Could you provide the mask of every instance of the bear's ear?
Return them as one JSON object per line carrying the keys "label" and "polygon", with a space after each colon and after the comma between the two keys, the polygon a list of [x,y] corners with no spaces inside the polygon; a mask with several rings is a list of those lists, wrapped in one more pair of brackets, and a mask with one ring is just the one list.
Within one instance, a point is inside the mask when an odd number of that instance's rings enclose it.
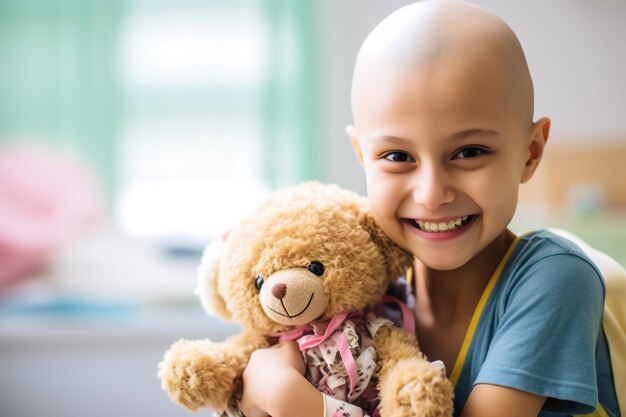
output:
{"label": "bear's ear", "polygon": [[385,257],[387,263],[386,268],[390,280],[394,280],[402,276],[406,275],[407,269],[413,264],[413,255],[399,246],[390,239],[375,222],[370,212],[365,212],[360,222],[370,235],[373,242],[377,245],[381,252]]}
{"label": "bear's ear", "polygon": [[221,239],[213,242],[205,249],[200,267],[198,268],[197,285],[195,292],[199,297],[203,307],[207,313],[216,315],[221,318],[228,321],[232,319],[231,315],[226,306],[225,302],[218,289],[219,275],[219,266],[221,257],[223,250],[224,243]]}

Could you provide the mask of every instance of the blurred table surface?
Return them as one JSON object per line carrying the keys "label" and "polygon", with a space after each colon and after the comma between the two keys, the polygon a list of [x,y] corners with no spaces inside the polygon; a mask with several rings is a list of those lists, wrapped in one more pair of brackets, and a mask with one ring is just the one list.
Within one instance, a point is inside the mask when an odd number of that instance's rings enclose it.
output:
{"label": "blurred table surface", "polygon": [[[225,324],[215,317],[210,317],[198,306],[176,306],[178,307],[125,309],[93,312],[86,314],[63,314],[46,312],[17,314],[0,314],[0,415],[10,417],[28,417],[43,415],[53,417],[98,416],[191,416],[187,410],[170,402],[165,392],[161,389],[157,373],[159,362],[170,345],[180,338],[222,340],[238,331],[238,326]],[[202,415],[211,415],[207,409]]]}

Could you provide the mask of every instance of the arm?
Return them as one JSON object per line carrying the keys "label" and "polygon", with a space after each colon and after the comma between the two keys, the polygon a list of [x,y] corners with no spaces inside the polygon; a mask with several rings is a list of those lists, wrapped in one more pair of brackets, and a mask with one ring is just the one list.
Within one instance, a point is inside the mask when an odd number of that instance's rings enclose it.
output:
{"label": "arm", "polygon": [[461,417],[537,417],[545,400],[545,397],[540,396],[506,387],[487,384],[476,384],[473,389],[463,409]]}
{"label": "arm", "polygon": [[268,349],[261,349],[254,352],[243,374],[244,389],[241,404],[241,410],[246,417],[287,417],[291,416],[314,417],[324,416],[324,401],[321,393],[304,378],[304,362],[296,342],[285,342]]}

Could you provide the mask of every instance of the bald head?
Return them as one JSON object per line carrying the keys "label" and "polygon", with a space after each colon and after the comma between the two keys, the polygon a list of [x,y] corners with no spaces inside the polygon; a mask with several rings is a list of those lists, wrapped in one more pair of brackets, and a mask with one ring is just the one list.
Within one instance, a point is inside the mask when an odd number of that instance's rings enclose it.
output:
{"label": "bald head", "polygon": [[486,10],[473,4],[451,0],[424,0],[401,8],[387,17],[372,31],[363,44],[357,56],[352,87],[352,104],[355,121],[358,125],[359,101],[366,100],[369,87],[373,81],[381,83],[408,73],[425,73],[438,68],[448,68],[456,66],[469,75],[479,72],[489,79],[499,91],[503,105],[511,105],[511,111],[525,123],[531,123],[533,115],[533,86],[522,47],[512,30],[503,20]]}

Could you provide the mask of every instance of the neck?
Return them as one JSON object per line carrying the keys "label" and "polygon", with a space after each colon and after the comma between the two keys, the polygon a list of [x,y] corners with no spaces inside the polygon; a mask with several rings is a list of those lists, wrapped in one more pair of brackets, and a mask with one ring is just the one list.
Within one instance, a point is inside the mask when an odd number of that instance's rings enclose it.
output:
{"label": "neck", "polygon": [[433,324],[444,324],[456,322],[458,317],[466,317],[472,314],[489,280],[515,237],[513,233],[506,230],[480,253],[467,263],[459,268],[452,270],[441,271],[432,269],[417,260],[415,262],[415,279],[416,309],[415,313]]}

